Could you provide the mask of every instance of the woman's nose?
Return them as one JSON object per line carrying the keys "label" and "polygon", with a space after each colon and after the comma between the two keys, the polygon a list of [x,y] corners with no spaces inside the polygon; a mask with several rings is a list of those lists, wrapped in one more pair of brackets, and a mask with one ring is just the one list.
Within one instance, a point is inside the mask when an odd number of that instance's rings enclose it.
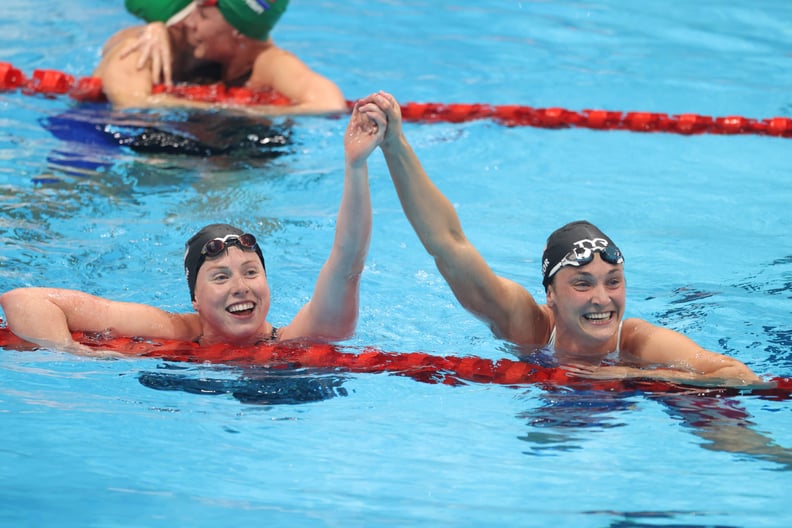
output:
{"label": "woman's nose", "polygon": [[232,291],[235,293],[243,293],[248,291],[249,289],[248,283],[242,275],[237,275],[232,278]]}
{"label": "woman's nose", "polygon": [[607,305],[610,301],[610,296],[604,284],[598,284],[593,288],[592,292],[592,296],[591,300],[593,304],[600,305]]}

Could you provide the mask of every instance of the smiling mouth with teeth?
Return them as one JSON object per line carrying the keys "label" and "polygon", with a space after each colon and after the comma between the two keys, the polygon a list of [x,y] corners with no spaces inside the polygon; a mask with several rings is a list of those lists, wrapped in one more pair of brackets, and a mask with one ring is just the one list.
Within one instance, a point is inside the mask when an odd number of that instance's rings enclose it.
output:
{"label": "smiling mouth with teeth", "polygon": [[602,312],[598,313],[591,313],[583,315],[587,319],[595,321],[602,321],[611,318],[612,314],[611,312]]}
{"label": "smiling mouth with teeth", "polygon": [[251,302],[241,303],[232,305],[227,308],[227,311],[233,314],[236,314],[246,312],[250,312],[255,308],[255,304]]}

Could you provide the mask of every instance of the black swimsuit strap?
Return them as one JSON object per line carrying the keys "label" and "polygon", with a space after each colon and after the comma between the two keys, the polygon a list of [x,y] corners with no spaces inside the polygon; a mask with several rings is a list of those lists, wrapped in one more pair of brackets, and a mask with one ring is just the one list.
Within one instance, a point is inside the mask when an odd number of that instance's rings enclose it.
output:
{"label": "black swimsuit strap", "polygon": [[224,83],[228,87],[244,87],[247,82],[250,78],[252,74],[252,69]]}
{"label": "black swimsuit strap", "polygon": [[[272,341],[276,341],[278,337],[278,334],[279,328],[273,326],[269,340]],[[194,339],[194,343],[200,344],[201,340],[203,336],[201,335]],[[259,343],[263,343],[265,341],[259,341]]]}

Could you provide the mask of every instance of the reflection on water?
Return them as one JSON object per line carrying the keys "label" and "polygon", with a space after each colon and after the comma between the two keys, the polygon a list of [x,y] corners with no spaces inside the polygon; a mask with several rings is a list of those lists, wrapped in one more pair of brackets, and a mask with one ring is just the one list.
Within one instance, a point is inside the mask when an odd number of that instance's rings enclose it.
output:
{"label": "reflection on water", "polygon": [[626,425],[619,418],[619,412],[628,410],[635,405],[634,395],[603,391],[575,390],[562,387],[552,387],[535,396],[542,403],[537,407],[519,414],[518,419],[527,420],[531,430],[519,438],[531,444],[529,454],[536,455],[551,455],[556,452],[582,449],[581,439],[594,431]]}
{"label": "reflection on water", "polygon": [[682,522],[677,519],[701,516],[701,512],[696,510],[686,511],[616,511],[607,510],[603,511],[589,511],[585,513],[590,516],[611,517],[617,517],[606,525],[601,525],[610,528],[655,528],[659,527],[690,528],[737,528],[737,525],[726,525],[722,524],[716,525],[707,522],[703,523],[696,523]]}
{"label": "reflection on water", "polygon": [[582,448],[583,440],[598,431],[626,425],[623,413],[633,411],[637,403],[642,399],[653,401],[662,405],[665,412],[697,436],[706,441],[702,445],[705,449],[739,454],[779,464],[783,470],[792,470],[792,450],[780,446],[768,437],[754,429],[755,425],[746,409],[735,399],[679,393],[612,392],[597,390],[575,390],[559,387],[531,395],[541,402],[539,406],[519,414],[517,418],[527,421],[530,430],[519,438],[531,444],[527,455],[544,456]]}
{"label": "reflection on water", "polygon": [[754,429],[755,425],[750,415],[737,400],[694,396],[681,394],[653,394],[650,398],[663,404],[666,412],[671,416],[679,420],[697,436],[705,440],[704,449],[742,454],[776,463],[784,470],[792,470],[792,450],[780,446],[768,437]]}
{"label": "reflection on water", "polygon": [[[164,156],[196,157],[209,160],[210,165],[217,167],[259,166],[269,160],[292,153],[292,121],[286,120],[277,124],[268,119],[227,112],[195,110],[183,111],[117,111],[104,104],[79,104],[63,112],[40,119],[40,125],[62,143],[47,156],[50,173],[33,178],[36,183],[50,184],[62,181],[62,175],[89,177],[109,172],[129,153]],[[135,157],[135,161],[162,164],[162,160]]]}
{"label": "reflection on water", "polygon": [[165,364],[157,371],[142,371],[138,378],[142,385],[156,390],[177,391],[203,395],[230,395],[245,404],[268,405],[301,404],[320,401],[340,396],[347,396],[347,390],[342,386],[347,377],[317,369],[278,369],[262,367],[234,368],[214,367],[211,376],[206,376],[206,369],[198,370]]}

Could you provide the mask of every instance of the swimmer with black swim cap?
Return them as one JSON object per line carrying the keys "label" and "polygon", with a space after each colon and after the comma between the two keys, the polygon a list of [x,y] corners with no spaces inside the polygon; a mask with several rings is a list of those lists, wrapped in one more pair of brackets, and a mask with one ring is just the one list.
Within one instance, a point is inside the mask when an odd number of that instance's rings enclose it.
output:
{"label": "swimmer with black swim cap", "polygon": [[361,101],[378,105],[388,117],[388,130],[381,146],[405,214],[458,300],[467,310],[486,323],[495,335],[517,345],[528,353],[548,348],[561,365],[578,375],[593,378],[652,378],[685,383],[745,385],[762,383],[761,379],[739,360],[704,349],[682,334],[636,318],[623,319],[626,301],[626,286],[623,254],[611,239],[589,221],[579,221],[568,224],[550,234],[542,258],[542,280],[546,294],[546,303],[540,306],[526,288],[512,280],[496,275],[465,235],[455,208],[429,178],[405,136],[402,127],[400,106],[392,95],[380,92]]}
{"label": "swimmer with black swim cap", "polygon": [[322,266],[309,301],[300,308],[289,324],[276,329],[267,321],[271,299],[262,250],[255,236],[228,224],[209,224],[191,237],[185,245],[184,268],[194,313],[173,313],[145,304],[113,301],[78,291],[53,288],[18,288],[0,296],[8,329],[16,335],[38,345],[88,355],[96,355],[96,350],[73,340],[72,332],[100,333],[109,337],[135,337],[184,341],[197,341],[203,345],[223,343],[238,346],[247,346],[262,342],[301,339],[323,342],[348,339],[354,333],[358,317],[360,281],[370,243],[372,216],[367,160],[384,136],[386,122],[384,113],[374,104],[355,105],[344,137],[344,183],[330,255]]}
{"label": "swimmer with black swim cap", "polygon": [[210,224],[203,228],[189,239],[185,245],[184,268],[190,294],[191,301],[195,301],[195,285],[199,269],[207,259],[216,258],[224,252],[227,254],[229,247],[236,246],[243,250],[255,252],[261,263],[262,269],[266,274],[265,261],[261,250],[254,236],[228,224]]}

